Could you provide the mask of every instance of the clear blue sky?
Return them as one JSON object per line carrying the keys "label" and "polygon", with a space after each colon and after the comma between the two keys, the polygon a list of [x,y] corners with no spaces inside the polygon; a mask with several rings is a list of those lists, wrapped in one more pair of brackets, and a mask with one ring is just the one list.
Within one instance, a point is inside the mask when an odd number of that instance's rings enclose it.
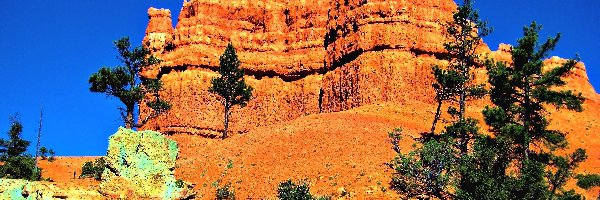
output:
{"label": "clear blue sky", "polygon": [[[178,14],[183,1],[151,0],[135,1],[97,0],[63,1],[30,0],[28,1],[9,0],[2,2],[0,9],[0,95],[0,137],[4,137],[9,125],[8,116],[19,111],[24,127],[24,138],[34,142],[37,131],[40,107],[44,106],[44,119],[42,135],[42,145],[52,148],[60,155],[102,155],[106,152],[108,136],[115,132],[122,123],[116,108],[121,104],[115,99],[105,99],[105,95],[89,92],[88,77],[102,66],[114,66],[119,64],[111,42],[123,36],[130,36],[135,45],[140,45],[147,23],[147,9],[152,6],[171,9],[175,19]],[[595,88],[600,88],[600,56],[598,52],[600,48],[600,1],[594,0],[545,0],[522,1],[518,0],[498,1],[479,0],[476,4],[483,19],[487,18],[495,32],[485,40],[494,51],[500,42],[512,44],[522,35],[522,27],[534,20],[545,26],[541,36],[549,36],[561,31],[563,37],[553,55],[569,58],[578,53],[586,64],[590,79]]]}

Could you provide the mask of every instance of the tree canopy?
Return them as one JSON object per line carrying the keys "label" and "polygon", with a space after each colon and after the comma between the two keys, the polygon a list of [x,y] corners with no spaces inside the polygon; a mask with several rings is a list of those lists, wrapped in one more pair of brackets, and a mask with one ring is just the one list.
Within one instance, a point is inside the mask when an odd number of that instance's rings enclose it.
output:
{"label": "tree canopy", "polygon": [[[125,106],[125,108],[119,108],[122,117],[127,128],[139,127],[146,123],[150,119],[170,109],[170,104],[161,98],[158,94],[162,87],[162,82],[158,79],[147,78],[139,75],[142,70],[153,65],[159,64],[160,60],[152,55],[149,50],[142,46],[131,48],[131,44],[128,37],[124,37],[114,42],[115,47],[119,54],[118,58],[124,66],[108,67],[103,67],[97,72],[92,74],[89,79],[90,91],[104,94],[118,98]],[[145,104],[154,111],[148,115],[144,119],[140,119],[136,124],[136,109],[139,104],[147,94],[152,94],[152,98],[148,99]]]}

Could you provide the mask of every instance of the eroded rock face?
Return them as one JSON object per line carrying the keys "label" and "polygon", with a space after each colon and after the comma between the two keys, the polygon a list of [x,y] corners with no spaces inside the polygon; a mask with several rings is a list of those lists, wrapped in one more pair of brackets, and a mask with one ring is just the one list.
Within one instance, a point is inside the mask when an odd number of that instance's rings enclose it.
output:
{"label": "eroded rock face", "polygon": [[186,199],[195,196],[190,185],[183,182],[178,183],[174,176],[175,164],[178,152],[178,148],[176,142],[166,138],[157,132],[151,131],[144,131],[138,132],[120,127],[116,133],[109,138],[109,145],[106,158],[106,168],[102,175],[102,182],[100,186],[100,192],[104,195],[110,198],[148,198],[171,199]]}
{"label": "eroded rock face", "polygon": [[[275,124],[309,114],[340,111],[377,102],[392,101],[396,102],[411,101],[433,102],[431,66],[435,65],[446,66],[447,62],[443,61],[446,23],[452,19],[452,14],[457,6],[452,0],[310,0],[300,1],[278,0],[228,0],[224,1],[204,0],[185,1],[175,29],[171,28],[171,19],[169,10],[148,9],[150,20],[143,43],[165,62],[141,73],[148,77],[158,77],[163,81],[165,90],[160,95],[172,103],[172,108],[168,113],[153,120],[143,128],[169,133],[194,133],[214,137],[223,129],[223,109],[216,96],[208,92],[211,78],[217,77],[218,59],[229,42],[234,45],[247,75],[246,80],[254,89],[253,98],[245,108],[234,108],[230,127],[233,132],[245,132],[255,127]],[[580,90],[590,99],[599,99],[586,77],[584,64],[579,64],[576,70],[568,80],[567,87]],[[479,54],[503,61],[510,61],[510,45],[501,45],[498,51],[493,52],[484,43],[476,50]],[[486,83],[486,73],[484,69],[474,71],[476,82]],[[562,62],[553,58],[548,61],[549,66]],[[148,108],[142,105],[142,117],[148,114]]]}

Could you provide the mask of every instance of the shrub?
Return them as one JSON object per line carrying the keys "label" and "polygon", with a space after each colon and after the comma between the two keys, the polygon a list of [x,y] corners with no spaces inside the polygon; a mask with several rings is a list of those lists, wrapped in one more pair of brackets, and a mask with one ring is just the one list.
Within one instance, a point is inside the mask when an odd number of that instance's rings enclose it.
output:
{"label": "shrub", "polygon": [[229,189],[231,188],[231,184],[229,183],[225,185],[225,186],[217,188],[216,195],[216,199],[219,200],[235,200],[235,192],[233,189]]}
{"label": "shrub", "polygon": [[280,183],[277,190],[278,192],[278,198],[282,200],[314,200],[312,199],[319,200],[328,200],[332,198],[327,196],[316,197],[311,194],[310,193],[310,189],[307,183],[303,182],[302,182],[298,184],[294,183],[292,180],[288,179],[287,181]]}
{"label": "shrub", "polygon": [[101,157],[97,159],[92,163],[91,161],[85,162],[83,166],[82,167],[82,171],[79,178],[88,178],[92,177],[97,180],[101,180],[101,177],[103,172],[106,167],[105,161],[103,157]]}
{"label": "shrub", "polygon": [[42,160],[46,160],[47,159],[47,155],[48,151],[46,147],[41,147],[39,150],[40,156]]}
{"label": "shrub", "polygon": [[178,188],[183,188],[184,184],[184,183],[182,179],[177,179],[175,183]]}
{"label": "shrub", "polygon": [[309,187],[306,183],[302,183],[298,184],[294,183],[291,179],[288,179],[287,181],[280,183],[277,190],[278,192],[278,198],[282,200],[309,200],[313,199],[312,195],[310,194]]}
{"label": "shrub", "polygon": [[589,189],[593,187],[600,186],[600,175],[598,174],[593,174],[583,175],[581,174],[576,177],[578,179],[577,184],[580,187],[584,189]]}
{"label": "shrub", "polygon": [[48,157],[48,161],[53,162],[55,159],[55,154],[54,150],[50,149],[49,152],[50,156]]}

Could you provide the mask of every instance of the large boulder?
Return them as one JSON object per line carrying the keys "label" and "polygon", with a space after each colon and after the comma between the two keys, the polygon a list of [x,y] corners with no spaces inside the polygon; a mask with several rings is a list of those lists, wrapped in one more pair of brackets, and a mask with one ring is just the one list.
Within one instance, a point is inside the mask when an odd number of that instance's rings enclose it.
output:
{"label": "large boulder", "polygon": [[182,181],[177,181],[174,174],[178,152],[178,148],[176,142],[161,135],[161,133],[153,131],[141,131],[139,132],[121,127],[114,135],[110,136],[106,159],[106,168],[102,175],[102,182],[100,186],[100,193],[111,198],[141,198],[164,199],[186,199],[195,196],[191,185]]}

